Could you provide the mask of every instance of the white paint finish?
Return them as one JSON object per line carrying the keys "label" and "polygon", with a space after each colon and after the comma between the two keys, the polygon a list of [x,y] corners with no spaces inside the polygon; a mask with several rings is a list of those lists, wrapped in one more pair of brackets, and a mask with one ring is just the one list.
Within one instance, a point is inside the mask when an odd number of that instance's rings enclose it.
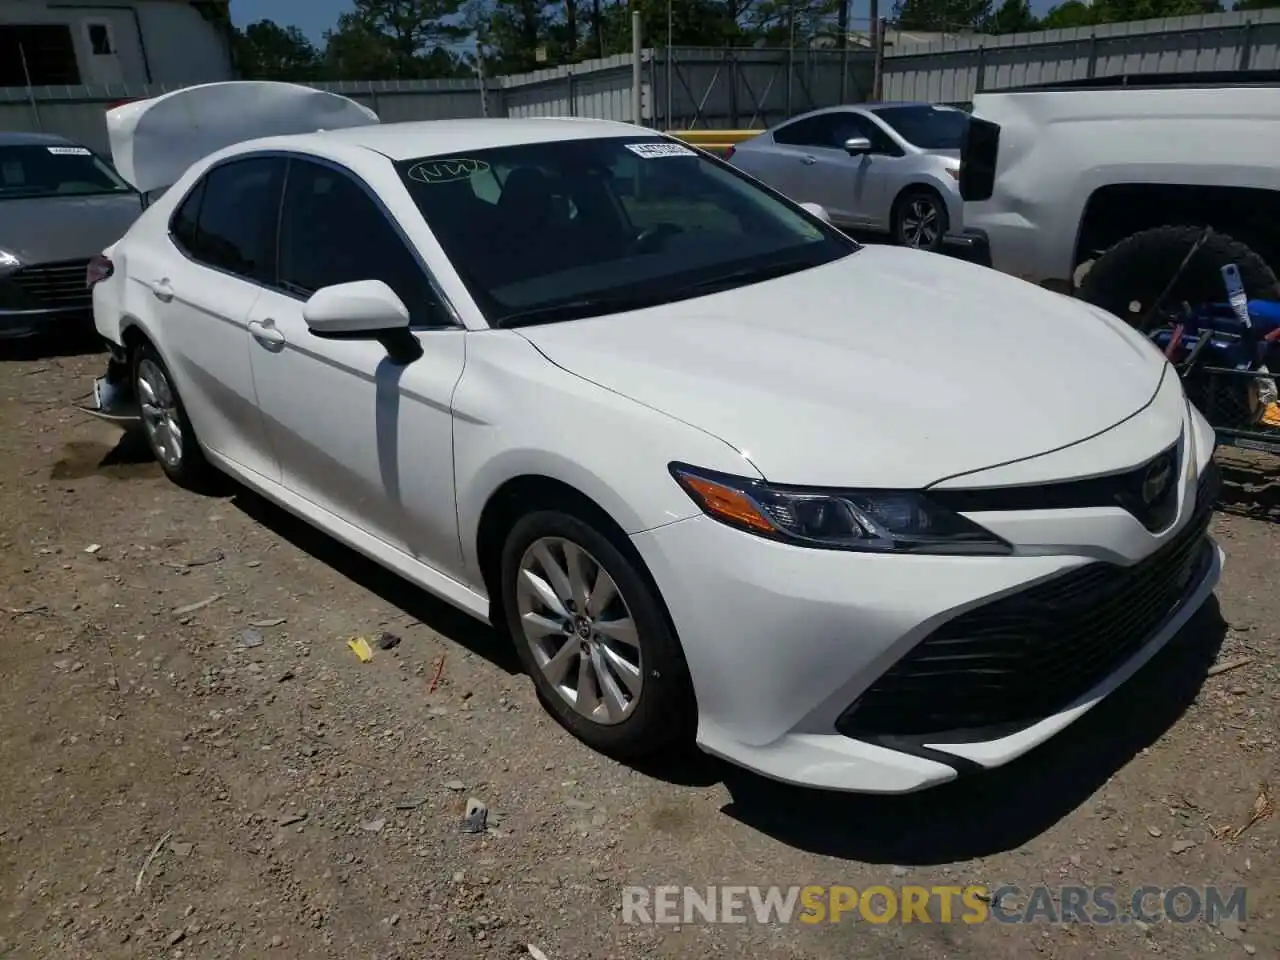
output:
{"label": "white paint finish", "polygon": [[789,277],[647,310],[523,331],[552,360],[592,381],[702,427],[748,455],[766,478],[782,483],[840,486],[923,487],[946,477],[1044,453],[1105,431],[1148,403],[1161,379],[1164,362],[1151,348],[1135,349],[1084,305],[1006,276],[946,257],[886,246],[869,246],[851,257]]}
{"label": "white paint finish", "polygon": [[[917,486],[968,470],[992,487],[1033,476],[1048,481],[1095,474],[1144,461],[1180,435],[1186,453],[1177,530],[1182,530],[1213,433],[1190,409],[1161,356],[1086,306],[982,268],[915,251],[873,247],[802,274],[631,313],[510,330],[490,330],[385,160],[361,141],[362,133],[408,156],[490,142],[498,127],[440,124],[280,138],[225,149],[216,158],[261,148],[294,151],[344,164],[377,192],[452,300],[462,326],[417,332],[425,356],[396,368],[377,343],[323,340],[307,331],[301,301],[270,290],[250,295],[222,286],[223,275],[185,276],[164,231],[173,205],[215,157],[198,162],[112,249],[117,275],[94,291],[99,332],[119,343],[121,322],[147,329],[167,359],[213,461],[237,478],[400,575],[483,619],[489,606],[476,553],[483,509],[504,482],[532,476],[560,481],[590,498],[630,536],[658,586],[686,653],[698,698],[700,746],[777,779],[839,789],[902,793],[954,778],[946,765],[846,739],[833,731],[840,711],[925,635],[948,618],[1102,556],[1127,565],[1147,556],[1172,534],[1151,535],[1118,510],[1025,511],[989,519],[1015,542],[1013,556],[889,555],[786,546],[732,529],[704,516],[667,472],[671,460],[729,473],[807,484]],[[1182,613],[1080,702],[1012,737],[961,748],[983,765],[1004,762],[1047,738],[1119,683],[1173,633]],[[157,270],[219,305],[227,320],[198,325],[159,308],[137,280]],[[588,121],[529,121],[507,126],[513,140],[608,135],[630,128]],[[270,453],[259,457],[235,370],[252,372],[252,406],[265,416]],[[1187,595],[1186,615],[1211,591],[1218,566]]]}
{"label": "white paint finish", "polygon": [[1001,126],[995,190],[991,200],[965,204],[964,223],[987,232],[996,269],[1036,282],[1072,280],[1080,225],[1090,197],[1103,186],[1128,183],[1245,187],[1276,190],[1275,144],[1280,133],[1280,88],[1260,86],[1156,89],[1073,90],[979,94],[974,97],[974,114]]}
{"label": "white paint finish", "polygon": [[389,286],[377,279],[336,285],[318,290],[304,305],[303,316],[307,326],[314,333],[342,334],[383,331],[397,329],[407,330],[410,324],[409,312],[405,305]]}

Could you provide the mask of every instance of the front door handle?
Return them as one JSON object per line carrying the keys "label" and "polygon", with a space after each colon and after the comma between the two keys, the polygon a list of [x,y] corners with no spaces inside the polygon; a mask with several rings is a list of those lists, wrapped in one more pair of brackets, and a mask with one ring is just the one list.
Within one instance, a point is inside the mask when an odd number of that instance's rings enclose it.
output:
{"label": "front door handle", "polygon": [[286,340],[285,335],[276,328],[272,320],[268,319],[263,321],[250,321],[247,325],[249,331],[253,337],[261,343],[273,345],[283,344]]}
{"label": "front door handle", "polygon": [[817,158],[811,155],[805,155],[800,158],[800,162],[805,165],[811,165],[816,164]]}
{"label": "front door handle", "polygon": [[175,294],[168,277],[153,281],[149,285],[154,296],[162,302],[168,303],[174,299]]}

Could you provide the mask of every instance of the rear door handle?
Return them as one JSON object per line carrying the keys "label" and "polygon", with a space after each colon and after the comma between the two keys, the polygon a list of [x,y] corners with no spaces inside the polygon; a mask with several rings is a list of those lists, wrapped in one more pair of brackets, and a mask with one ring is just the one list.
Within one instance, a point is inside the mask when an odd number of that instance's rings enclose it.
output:
{"label": "rear door handle", "polygon": [[263,321],[250,321],[247,325],[249,331],[255,339],[264,344],[282,344],[286,342],[286,336],[276,328],[272,320],[268,319]]}
{"label": "rear door handle", "polygon": [[805,165],[812,165],[817,162],[817,158],[811,155],[806,155],[800,158],[800,162]]}
{"label": "rear door handle", "polygon": [[159,280],[152,281],[149,285],[154,296],[159,300],[166,303],[172,301],[175,295],[172,287],[168,278],[163,278]]}

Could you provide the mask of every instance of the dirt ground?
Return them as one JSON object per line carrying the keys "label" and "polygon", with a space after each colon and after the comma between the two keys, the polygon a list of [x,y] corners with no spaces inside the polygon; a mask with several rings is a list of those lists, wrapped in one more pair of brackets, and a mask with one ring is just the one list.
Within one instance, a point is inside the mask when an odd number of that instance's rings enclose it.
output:
{"label": "dirt ground", "polygon": [[[1007,768],[928,793],[892,799],[829,795],[774,785],[699,754],[637,771],[595,755],[545,716],[503,640],[241,490],[210,498],[178,490],[117,431],[72,409],[104,362],[98,355],[44,356],[0,347],[0,654],[0,958],[244,957],[425,958],[940,958],[1280,956],[1278,771],[1280,491],[1264,464],[1227,461],[1227,490],[1214,529],[1229,557],[1219,593],[1174,643],[1124,688],[1057,739]],[[759,885],[1111,885],[1126,893],[1142,885],[1248,887],[1246,921],[1107,925],[884,923],[635,926],[621,923],[621,889],[628,885]],[[361,664],[345,641],[390,630],[403,642]],[[487,832],[463,833],[463,807],[472,796],[490,807]]]}

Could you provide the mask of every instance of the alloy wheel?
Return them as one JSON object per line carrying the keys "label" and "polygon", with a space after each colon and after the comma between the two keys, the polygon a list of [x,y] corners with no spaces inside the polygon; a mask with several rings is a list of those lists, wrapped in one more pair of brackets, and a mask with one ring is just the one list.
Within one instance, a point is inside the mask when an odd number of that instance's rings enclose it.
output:
{"label": "alloy wheel", "polygon": [[157,459],[170,468],[176,468],[182,463],[184,440],[175,394],[163,369],[151,359],[145,357],[138,365],[135,384],[139,399],[143,424],[148,440]]}
{"label": "alloy wheel", "polygon": [[940,222],[939,212],[935,204],[925,197],[917,197],[910,200],[903,212],[900,224],[900,239],[905,245],[917,248],[932,248],[937,241]]}
{"label": "alloy wheel", "polygon": [[535,663],[554,690],[573,710],[596,723],[612,726],[629,718],[639,702],[643,686],[643,663],[638,632],[630,610],[614,579],[595,557],[574,542],[558,537],[544,537],[533,542],[524,552],[518,568],[516,591],[521,630]]}

